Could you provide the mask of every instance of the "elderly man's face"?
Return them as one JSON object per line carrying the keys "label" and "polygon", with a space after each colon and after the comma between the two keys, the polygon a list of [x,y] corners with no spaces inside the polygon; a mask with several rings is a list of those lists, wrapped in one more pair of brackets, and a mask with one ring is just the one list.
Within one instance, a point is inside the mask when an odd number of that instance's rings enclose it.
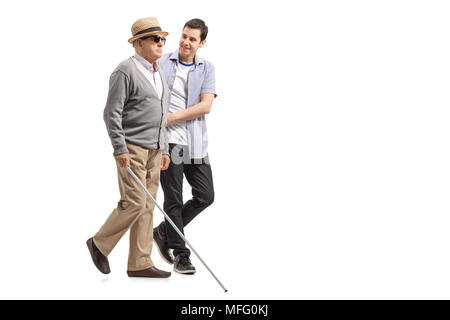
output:
{"label": "elderly man's face", "polygon": [[137,53],[144,58],[150,62],[154,62],[162,56],[162,48],[164,45],[164,41],[160,41],[156,43],[154,38],[149,38],[145,39],[140,39],[136,40],[136,44],[135,48]]}

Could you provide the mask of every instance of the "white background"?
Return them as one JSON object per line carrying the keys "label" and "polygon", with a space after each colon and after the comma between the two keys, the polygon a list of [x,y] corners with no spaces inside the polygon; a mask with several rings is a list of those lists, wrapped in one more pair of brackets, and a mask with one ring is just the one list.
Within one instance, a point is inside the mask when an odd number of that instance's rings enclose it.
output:
{"label": "white background", "polygon": [[[205,299],[450,299],[449,227],[450,155],[449,148],[450,86],[450,6],[447,1],[113,1],[41,1],[3,1],[0,6],[1,173],[0,198],[0,298],[46,298]],[[168,279],[131,279],[127,277],[128,233],[110,255],[111,275],[101,275],[93,265],[85,243],[99,228],[119,200],[116,171],[110,143],[102,118],[109,76],[117,64],[134,53],[127,41],[133,21],[146,16],[157,16],[163,28],[170,32],[164,52],[175,51],[184,21],[197,17],[204,19],[210,29],[206,46],[197,53],[215,64],[218,96],[208,117],[210,152],[216,195],[215,203],[185,229],[189,240],[230,291],[225,294],[194,255],[192,259],[199,272],[194,276],[173,275]],[[154,249],[152,258],[160,269],[171,270]],[[155,225],[163,216],[155,210]],[[191,192],[186,184],[185,201]],[[157,196],[162,204],[162,191]]]}

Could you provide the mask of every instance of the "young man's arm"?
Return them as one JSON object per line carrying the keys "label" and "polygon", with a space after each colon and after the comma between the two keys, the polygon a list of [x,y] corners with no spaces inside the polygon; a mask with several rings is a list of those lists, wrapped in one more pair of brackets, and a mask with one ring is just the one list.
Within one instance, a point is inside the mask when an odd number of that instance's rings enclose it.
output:
{"label": "young man's arm", "polygon": [[202,116],[209,113],[211,109],[215,94],[209,93],[201,94],[199,103],[193,106],[177,112],[167,114],[167,127],[177,121],[181,121],[192,120]]}

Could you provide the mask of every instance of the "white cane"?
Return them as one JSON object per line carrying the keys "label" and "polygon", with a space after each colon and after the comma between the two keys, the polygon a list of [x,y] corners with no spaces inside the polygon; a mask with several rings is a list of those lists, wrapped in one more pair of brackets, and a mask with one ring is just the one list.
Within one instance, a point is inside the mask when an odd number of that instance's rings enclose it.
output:
{"label": "white cane", "polygon": [[144,191],[147,195],[155,204],[158,208],[163,214],[167,220],[178,234],[186,243],[192,250],[206,268],[226,293],[228,291],[219,280],[212,271],[203,260],[184,236],[174,223],[161,207],[159,205],[140,180],[128,166],[127,170]]}

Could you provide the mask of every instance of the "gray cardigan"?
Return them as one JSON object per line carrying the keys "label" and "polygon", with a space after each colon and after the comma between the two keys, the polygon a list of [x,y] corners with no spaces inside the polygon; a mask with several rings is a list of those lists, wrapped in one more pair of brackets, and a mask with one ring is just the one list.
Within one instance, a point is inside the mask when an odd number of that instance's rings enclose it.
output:
{"label": "gray cardigan", "polygon": [[159,98],[154,88],[145,77],[137,68],[133,60],[130,58],[119,64],[110,77],[108,97],[104,111],[104,119],[107,129],[114,151],[113,155],[129,152],[126,146],[126,141],[139,146],[149,149],[161,149],[163,154],[168,154],[168,143],[166,127],[166,122],[168,98],[168,89],[166,81],[163,74],[160,69],[158,71],[161,77],[163,84],[163,90],[162,99]]}

